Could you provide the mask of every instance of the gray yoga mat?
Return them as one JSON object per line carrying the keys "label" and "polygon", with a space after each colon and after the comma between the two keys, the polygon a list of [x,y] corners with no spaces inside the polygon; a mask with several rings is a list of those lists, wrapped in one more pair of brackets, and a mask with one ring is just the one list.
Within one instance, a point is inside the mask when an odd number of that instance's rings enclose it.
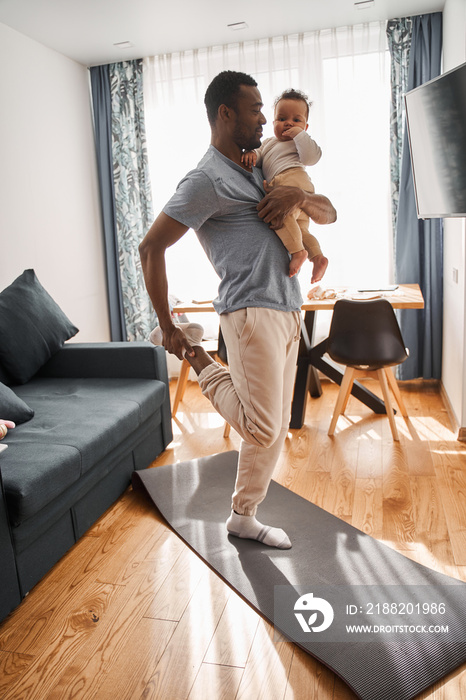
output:
{"label": "gray yoga mat", "polygon": [[278,630],[332,670],[347,683],[361,700],[409,700],[466,661],[466,584],[421,566],[273,481],[257,515],[261,522],[285,528],[292,542],[291,550],[277,550],[253,541],[229,536],[225,530],[235,478],[238,453],[234,451],[132,473],[133,488],[145,490],[174,531],[222,578],[255,609],[275,625]]}

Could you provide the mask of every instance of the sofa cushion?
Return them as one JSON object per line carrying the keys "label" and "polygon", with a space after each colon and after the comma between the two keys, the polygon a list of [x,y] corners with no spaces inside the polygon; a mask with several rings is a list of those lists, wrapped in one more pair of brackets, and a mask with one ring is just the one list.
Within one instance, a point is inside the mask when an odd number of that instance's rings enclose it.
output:
{"label": "sofa cushion", "polygon": [[13,383],[11,377],[2,365],[0,362],[0,382],[7,386],[9,386]]}
{"label": "sofa cushion", "polygon": [[0,384],[0,419],[14,421],[16,424],[20,424],[29,420],[34,416],[34,411],[8,387],[1,383]]}
{"label": "sofa cushion", "polygon": [[30,269],[24,271],[15,281],[0,293],[0,360],[4,368],[16,382],[26,383],[56,351],[61,348],[65,341],[74,336],[78,331],[37,279],[34,270]]}
{"label": "sofa cushion", "polygon": [[1,463],[3,482],[10,523],[15,527],[44,508],[50,502],[61,495],[65,490],[79,479],[81,471],[81,463],[79,451],[75,447],[58,444],[38,445],[34,442],[16,443],[9,436],[8,441],[9,448],[2,454]]}
{"label": "sofa cushion", "polygon": [[[76,379],[36,378],[24,385],[14,387],[14,391],[36,411],[33,420],[18,427],[8,433],[9,449],[2,456],[2,470],[10,517],[16,525],[35,514],[60,494],[69,485],[91,469],[110,452],[126,440],[137,428],[160,408],[164,400],[166,388],[164,383],[156,380],[138,379]],[[57,452],[67,454],[60,469],[58,456],[57,465],[49,467],[46,456],[50,451],[53,458]]]}

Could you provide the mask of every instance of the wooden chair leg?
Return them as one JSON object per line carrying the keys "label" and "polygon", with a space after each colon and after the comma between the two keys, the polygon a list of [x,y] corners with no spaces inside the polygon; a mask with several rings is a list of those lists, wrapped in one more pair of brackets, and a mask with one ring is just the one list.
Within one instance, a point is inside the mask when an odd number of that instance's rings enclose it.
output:
{"label": "wooden chair leg", "polygon": [[191,367],[187,359],[183,359],[180,370],[180,374],[178,380],[177,385],[172,411],[172,417],[175,417],[178,409],[179,404],[182,399],[187,385],[190,368]]}
{"label": "wooden chair leg", "polygon": [[378,379],[381,385],[383,397],[385,402],[386,412],[388,417],[393,438],[395,441],[399,441],[399,437],[395,421],[393,408],[391,402],[387,379],[384,369],[377,370]]}
{"label": "wooden chair leg", "polygon": [[401,414],[406,418],[408,418],[408,413],[401,395],[397,381],[393,373],[390,368],[385,368],[385,373],[388,380],[388,383],[395,397],[397,403],[399,407]]}
{"label": "wooden chair leg", "polygon": [[357,372],[353,369],[351,380],[351,384],[346,389],[343,403],[340,409],[340,415],[344,414],[346,410],[351,394],[354,382],[356,378]]}
{"label": "wooden chair leg", "polygon": [[333,435],[339,416],[343,411],[347,403],[352,387],[354,379],[354,374],[355,370],[353,368],[347,367],[344,374],[331,422],[328,432],[329,437]]}

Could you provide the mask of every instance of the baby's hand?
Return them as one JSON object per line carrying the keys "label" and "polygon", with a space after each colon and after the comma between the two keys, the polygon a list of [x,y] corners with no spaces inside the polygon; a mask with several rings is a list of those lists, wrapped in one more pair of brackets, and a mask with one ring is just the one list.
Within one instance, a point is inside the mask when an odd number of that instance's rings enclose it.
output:
{"label": "baby's hand", "polygon": [[297,126],[295,127],[291,127],[283,131],[283,135],[291,138],[295,138],[303,129],[301,127]]}
{"label": "baby's hand", "polygon": [[257,155],[255,151],[247,151],[242,154],[242,161],[247,167],[251,167],[256,165],[257,159]]}

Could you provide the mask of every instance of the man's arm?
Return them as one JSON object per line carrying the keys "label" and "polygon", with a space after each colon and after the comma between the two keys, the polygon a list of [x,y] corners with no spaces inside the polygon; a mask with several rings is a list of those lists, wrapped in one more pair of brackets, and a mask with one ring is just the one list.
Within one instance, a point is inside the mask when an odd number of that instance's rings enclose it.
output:
{"label": "man's arm", "polygon": [[192,356],[194,353],[183,332],[173,324],[168,301],[168,285],[166,272],[165,253],[168,248],[179,240],[187,232],[188,227],[161,212],[140,244],[139,250],[146,287],[159,321],[160,326],[163,332],[163,342],[165,349],[176,355],[179,359],[183,359],[183,353],[186,349]]}
{"label": "man's arm", "polygon": [[329,224],[335,222],[337,217],[336,211],[329,199],[323,195],[313,193],[309,193],[297,187],[285,186],[279,186],[272,188],[265,181],[264,184],[267,194],[257,206],[259,216],[275,230],[281,227],[286,216],[290,214],[297,208],[303,210],[316,224]]}

